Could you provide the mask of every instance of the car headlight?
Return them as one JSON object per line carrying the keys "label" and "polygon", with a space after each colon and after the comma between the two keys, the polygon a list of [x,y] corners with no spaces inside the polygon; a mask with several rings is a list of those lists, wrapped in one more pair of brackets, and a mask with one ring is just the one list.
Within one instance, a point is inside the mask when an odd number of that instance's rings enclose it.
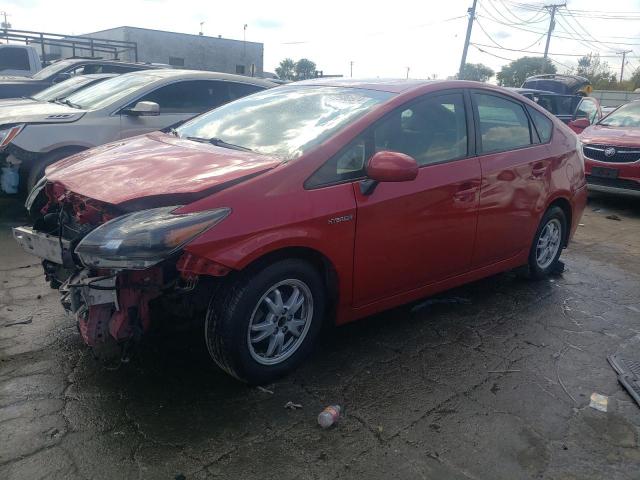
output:
{"label": "car headlight", "polygon": [[24,123],[19,125],[16,125],[6,128],[0,130],[0,149],[4,148],[19,134],[24,127]]}
{"label": "car headlight", "polygon": [[180,207],[172,206],[140,211],[118,217],[99,226],[84,237],[74,251],[86,267],[107,268],[145,269],[160,262],[179,250],[187,243],[225,218],[232,211],[227,208],[184,214],[170,213]]}

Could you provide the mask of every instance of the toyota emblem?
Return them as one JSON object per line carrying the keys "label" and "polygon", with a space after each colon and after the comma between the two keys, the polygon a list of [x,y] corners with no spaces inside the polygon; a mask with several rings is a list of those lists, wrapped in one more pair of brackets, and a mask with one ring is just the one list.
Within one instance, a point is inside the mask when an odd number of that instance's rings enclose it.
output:
{"label": "toyota emblem", "polygon": [[604,153],[605,157],[611,157],[615,155],[616,153],[616,151],[614,147],[607,147],[606,149],[605,147]]}

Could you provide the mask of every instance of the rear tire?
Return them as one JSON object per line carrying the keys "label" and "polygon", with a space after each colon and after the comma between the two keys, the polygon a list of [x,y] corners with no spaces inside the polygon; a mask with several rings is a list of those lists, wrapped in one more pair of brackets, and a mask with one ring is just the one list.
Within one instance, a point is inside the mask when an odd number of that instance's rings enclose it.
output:
{"label": "rear tire", "polygon": [[207,347],[212,358],[222,369],[239,380],[252,384],[263,384],[268,383],[296,368],[311,351],[322,326],[326,299],[325,289],[320,275],[308,262],[298,259],[286,259],[269,264],[257,266],[241,272],[225,286],[213,295],[208,308],[205,326],[205,336]]}
{"label": "rear tire", "polygon": [[531,277],[535,279],[540,279],[545,277],[556,270],[559,258],[566,243],[566,237],[568,232],[566,215],[560,207],[555,206],[548,209],[542,219],[534,237],[529,256],[529,269]]}

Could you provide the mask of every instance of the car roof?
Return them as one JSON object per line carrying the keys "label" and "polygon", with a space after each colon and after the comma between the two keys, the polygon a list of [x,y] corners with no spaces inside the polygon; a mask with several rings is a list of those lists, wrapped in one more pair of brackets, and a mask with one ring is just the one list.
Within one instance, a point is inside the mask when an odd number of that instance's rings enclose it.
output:
{"label": "car roof", "polygon": [[289,83],[285,86],[308,85],[358,88],[396,93],[403,93],[423,86],[440,82],[445,84],[445,81],[409,79],[363,79],[341,78],[319,78]]}
{"label": "car roof", "polygon": [[245,76],[216,72],[212,72],[195,70],[173,69],[156,69],[152,70],[145,70],[126,73],[121,75],[132,76],[143,76],[152,77],[157,80],[174,78],[177,79],[193,79],[230,81],[250,84],[267,88],[276,86],[277,84],[268,80]]}
{"label": "car roof", "polygon": [[508,90],[510,90],[520,94],[530,93],[535,94],[540,94],[558,96],[570,96],[572,95],[560,94],[556,92],[535,89],[516,87],[509,87]]}
{"label": "car roof", "polygon": [[167,68],[166,66],[160,65],[155,65],[150,63],[125,61],[113,59],[87,58],[83,57],[73,57],[56,60],[49,65],[56,65],[63,64],[67,65],[80,64],[97,64],[120,65],[131,66],[152,69]]}
{"label": "car roof", "polygon": [[121,75],[117,73],[98,73],[94,74],[87,74],[77,75],[73,77],[79,77],[91,79],[98,79],[115,77]]}

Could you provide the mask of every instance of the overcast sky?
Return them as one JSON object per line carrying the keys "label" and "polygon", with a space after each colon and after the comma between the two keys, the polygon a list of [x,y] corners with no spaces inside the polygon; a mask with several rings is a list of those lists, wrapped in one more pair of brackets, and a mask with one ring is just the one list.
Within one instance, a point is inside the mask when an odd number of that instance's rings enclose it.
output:
{"label": "overcast sky", "polygon": [[[353,77],[404,77],[408,66],[411,78],[446,77],[455,74],[459,65],[467,22],[465,15],[472,0],[374,2],[369,1],[327,0],[320,2],[247,0],[235,2],[224,2],[209,0],[111,0],[107,2],[91,0],[3,0],[0,7],[10,14],[9,20],[13,28],[71,34],[79,34],[125,25],[197,34],[203,20],[205,35],[242,39],[243,25],[247,24],[247,40],[264,43],[264,70],[273,71],[282,58],[310,58],[327,74],[349,75],[350,61],[353,61]],[[539,52],[544,50],[544,41],[540,33],[526,32],[522,28],[544,33],[548,26],[548,18],[534,12],[506,8],[503,0],[479,0],[478,19],[472,34],[472,42],[496,46],[483,32],[480,26],[499,44],[505,47]],[[587,45],[581,40],[552,38],[550,53],[584,54],[599,48],[602,55],[615,55],[615,49],[634,49],[626,69],[627,78],[640,63],[640,21],[606,20],[591,18],[574,19],[568,16],[560,18],[555,33],[567,37],[587,36],[583,28],[596,40],[636,44],[632,45]],[[640,0],[567,0],[568,8],[575,10],[601,10],[640,13]],[[470,46],[468,62],[481,62],[497,70],[507,62]],[[488,52],[511,60],[523,55],[517,52],[481,47]],[[575,57],[557,55],[551,57],[568,66],[575,65]],[[620,57],[606,59],[618,73],[621,65]],[[519,0],[538,7],[543,1]],[[528,19],[541,20],[535,23],[526,23]]]}

